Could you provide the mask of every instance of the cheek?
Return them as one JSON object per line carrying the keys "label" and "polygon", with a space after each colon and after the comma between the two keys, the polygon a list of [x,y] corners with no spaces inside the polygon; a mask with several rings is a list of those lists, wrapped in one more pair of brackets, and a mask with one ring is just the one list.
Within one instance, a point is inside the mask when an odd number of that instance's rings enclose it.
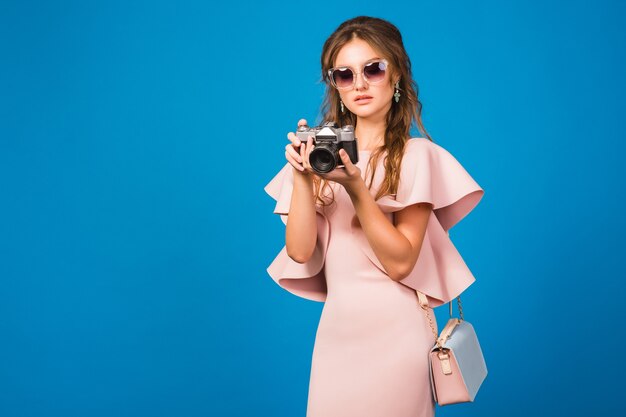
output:
{"label": "cheek", "polygon": [[395,91],[394,89],[393,89],[389,86],[381,86],[379,89],[378,94],[379,96],[384,98],[386,99],[390,99],[393,95]]}

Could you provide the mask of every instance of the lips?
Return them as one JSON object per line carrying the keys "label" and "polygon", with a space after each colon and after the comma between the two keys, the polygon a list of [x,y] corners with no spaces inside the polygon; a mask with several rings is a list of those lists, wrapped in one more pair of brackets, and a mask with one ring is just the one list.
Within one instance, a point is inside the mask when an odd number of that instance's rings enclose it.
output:
{"label": "lips", "polygon": [[372,97],[368,95],[360,95],[355,98],[355,102],[358,102],[359,100],[366,99],[371,99]]}

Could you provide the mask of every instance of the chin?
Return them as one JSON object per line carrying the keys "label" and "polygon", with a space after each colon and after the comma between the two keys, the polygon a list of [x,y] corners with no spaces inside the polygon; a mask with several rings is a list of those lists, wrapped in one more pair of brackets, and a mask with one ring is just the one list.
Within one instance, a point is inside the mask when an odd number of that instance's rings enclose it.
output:
{"label": "chin", "polygon": [[384,113],[389,109],[374,108],[368,109],[370,108],[361,108],[357,107],[352,113],[361,118],[366,118],[377,115],[383,113]]}

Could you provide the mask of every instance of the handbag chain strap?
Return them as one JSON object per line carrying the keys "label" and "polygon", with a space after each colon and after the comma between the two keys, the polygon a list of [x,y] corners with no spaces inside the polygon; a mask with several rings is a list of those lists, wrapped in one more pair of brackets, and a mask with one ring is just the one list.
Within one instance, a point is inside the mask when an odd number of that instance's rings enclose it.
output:
{"label": "handbag chain strap", "polygon": [[[420,306],[424,311],[428,320],[434,336],[436,345],[440,351],[443,350],[442,340],[437,333],[437,331],[435,328],[431,314],[429,314],[429,310],[433,310],[428,306],[428,302],[426,296],[422,293],[416,290]],[[464,320],[460,296],[457,296],[458,306],[460,318],[460,322]],[[449,308],[450,316],[452,319],[452,301],[449,301]]]}
{"label": "handbag chain strap", "polygon": [[[440,352],[440,354],[444,351],[442,338],[438,335],[434,325],[433,320],[428,311],[433,309],[429,308],[428,301],[426,295],[416,290],[420,307],[424,310],[428,320],[434,336],[436,344]],[[460,295],[457,297],[459,313],[460,317],[459,322],[464,321],[463,314],[461,303]],[[452,300],[449,303],[449,310],[450,318],[452,318],[453,313],[452,304]],[[446,234],[449,238],[449,230],[446,230]],[[446,329],[442,331],[443,334]],[[434,317],[434,310],[433,315]]]}

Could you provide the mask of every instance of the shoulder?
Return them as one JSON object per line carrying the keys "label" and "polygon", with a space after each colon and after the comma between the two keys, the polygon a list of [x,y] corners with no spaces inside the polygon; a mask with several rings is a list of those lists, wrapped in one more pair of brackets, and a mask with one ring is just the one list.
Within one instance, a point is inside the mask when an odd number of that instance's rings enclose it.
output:
{"label": "shoulder", "polygon": [[440,160],[454,159],[454,157],[447,149],[427,138],[421,137],[415,137],[407,140],[404,152],[404,159],[412,161],[426,160],[427,159],[433,162]]}
{"label": "shoulder", "polygon": [[414,137],[407,140],[405,147],[405,153],[424,152],[424,151],[431,152],[437,152],[445,149],[442,146],[425,137]]}
{"label": "shoulder", "polygon": [[403,157],[403,162],[406,161],[412,163],[422,160],[431,158],[431,154],[437,152],[437,145],[429,139],[422,137],[415,137],[407,140],[404,150]]}
{"label": "shoulder", "polygon": [[458,160],[445,148],[427,138],[421,137],[415,137],[407,140],[405,147],[401,165],[401,176],[408,176],[412,177],[417,175],[431,177],[434,179],[438,176],[449,176],[463,168]]}

